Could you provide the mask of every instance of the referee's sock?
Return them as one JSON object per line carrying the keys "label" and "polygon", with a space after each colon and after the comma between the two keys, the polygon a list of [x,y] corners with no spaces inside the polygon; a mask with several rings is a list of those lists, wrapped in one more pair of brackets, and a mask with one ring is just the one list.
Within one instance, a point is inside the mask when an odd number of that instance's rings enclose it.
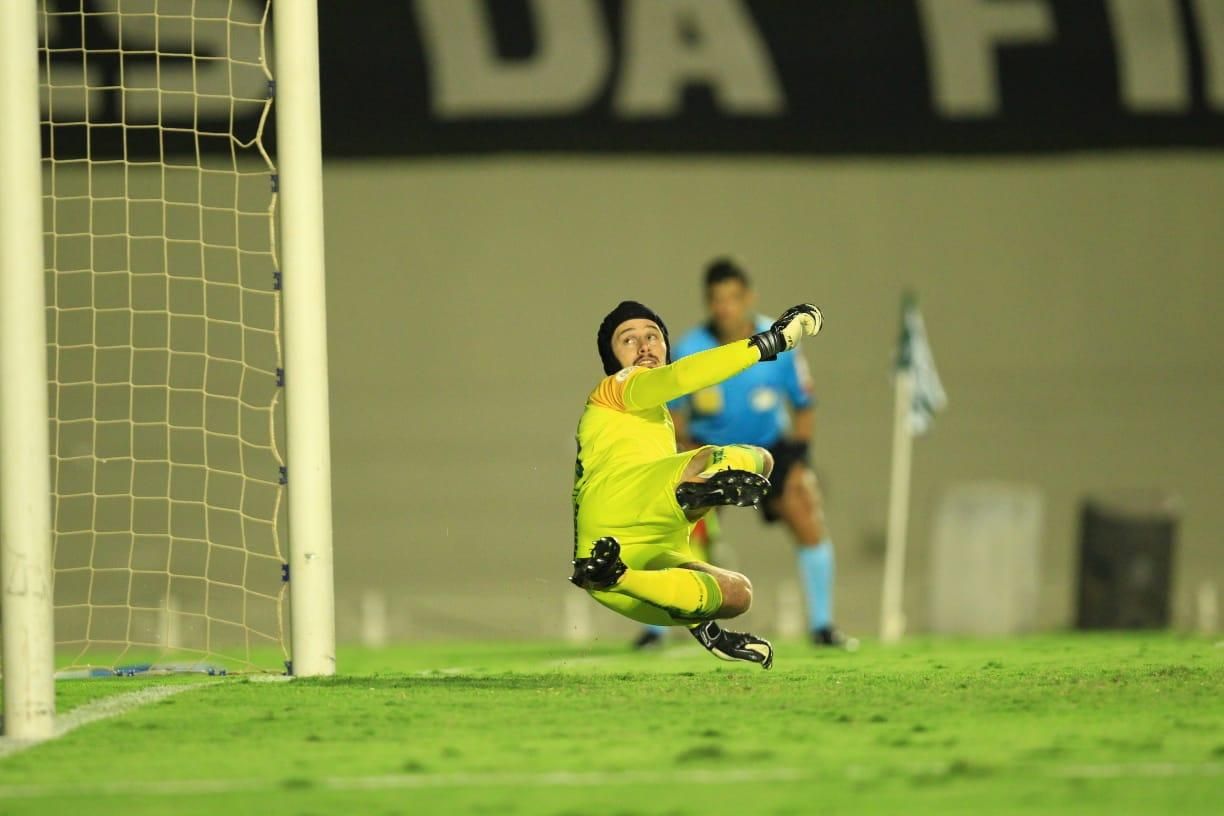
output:
{"label": "referee's sock", "polygon": [[804,588],[808,612],[809,631],[816,631],[832,626],[833,589],[835,566],[834,552],[831,540],[827,537],[814,546],[801,546],[797,552],[799,572]]}

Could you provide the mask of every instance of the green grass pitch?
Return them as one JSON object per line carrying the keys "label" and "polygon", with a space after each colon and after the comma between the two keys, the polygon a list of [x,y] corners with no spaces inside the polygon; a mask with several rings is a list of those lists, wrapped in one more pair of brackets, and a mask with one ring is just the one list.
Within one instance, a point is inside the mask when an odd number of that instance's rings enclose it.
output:
{"label": "green grass pitch", "polygon": [[0,814],[344,814],[610,814],[1067,813],[1224,814],[1224,647],[1209,640],[1162,635],[1052,635],[1005,641],[916,640],[892,649],[868,644],[856,654],[817,652],[802,644],[780,644],[775,670],[718,662],[691,643],[677,643],[661,653],[630,654],[617,642],[582,648],[551,644],[436,644],[340,653],[341,677],[274,683],[243,677],[123,678],[61,681],[57,687],[61,715],[107,697],[170,683],[200,686],[74,731],[58,739],[0,759]]}

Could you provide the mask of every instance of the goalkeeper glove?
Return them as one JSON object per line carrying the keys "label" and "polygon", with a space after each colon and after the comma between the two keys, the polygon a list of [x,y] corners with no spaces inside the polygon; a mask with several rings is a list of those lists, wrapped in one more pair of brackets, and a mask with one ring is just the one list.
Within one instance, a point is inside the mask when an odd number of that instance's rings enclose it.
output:
{"label": "goalkeeper glove", "polygon": [[776,360],[778,354],[794,348],[802,337],[816,335],[821,329],[823,322],[822,314],[818,308],[810,304],[800,304],[789,309],[772,324],[770,328],[751,337],[749,343],[756,346],[760,351],[762,361]]}

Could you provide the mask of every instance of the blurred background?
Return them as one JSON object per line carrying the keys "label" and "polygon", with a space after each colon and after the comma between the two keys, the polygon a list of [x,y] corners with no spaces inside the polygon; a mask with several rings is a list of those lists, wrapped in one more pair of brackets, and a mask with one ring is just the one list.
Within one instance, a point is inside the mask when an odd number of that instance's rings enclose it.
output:
{"label": "blurred background", "polygon": [[[929,623],[933,536],[940,503],[962,483],[988,481],[1037,491],[1042,509],[1033,559],[1040,575],[1027,625],[1047,629],[1075,622],[1082,502],[1094,497],[1139,514],[1172,512],[1179,521],[1171,581],[1173,622],[1195,626],[1200,584],[1224,581],[1224,324],[1218,316],[1224,285],[1224,3],[1070,2],[641,2],[421,2],[367,12],[323,6],[324,137],[340,636],[357,637],[364,592],[386,596],[390,636],[559,636],[575,623],[566,612],[573,432],[585,395],[601,375],[593,337],[600,318],[622,298],[643,300],[664,315],[674,335],[704,319],[700,274],[711,257],[730,254],[753,273],[766,314],[809,299],[826,311],[827,330],[806,348],[819,400],[814,451],[839,560],[837,618],[849,632],[874,632],[878,621],[891,440],[891,370],[902,290],[917,291],[951,407],[915,445],[906,602],[912,628]],[[780,590],[795,574],[788,536],[743,512],[726,514],[733,559],[758,587],[751,627],[776,628]],[[596,632],[622,623],[594,608]]]}
{"label": "blurred background", "polygon": [[[623,298],[641,300],[662,314],[675,337],[704,319],[701,273],[712,257],[732,256],[752,274],[766,315],[807,300],[825,310],[826,330],[805,348],[819,401],[813,455],[838,556],[836,619],[851,634],[874,634],[879,623],[893,407],[891,378],[903,291],[916,291],[950,405],[915,443],[905,602],[912,630],[970,631],[1001,593],[1013,600],[995,630],[1061,629],[1082,620],[1081,556],[1104,546],[1111,595],[1143,613],[1116,624],[1210,628],[1224,569],[1224,154],[1224,3],[1219,0],[838,0],[787,4],[748,0],[419,0],[409,3],[320,4],[338,634],[342,640],[627,636],[633,629],[568,586],[575,423],[601,371],[594,336],[601,317]],[[727,515],[727,562],[753,577],[757,600],[748,627],[768,633],[794,629],[796,583],[792,547],[785,533],[743,512]],[[1007,564],[968,559],[994,540],[1007,544]],[[966,602],[942,619],[938,601],[955,595]],[[1088,501],[1114,525],[1093,528]]]}

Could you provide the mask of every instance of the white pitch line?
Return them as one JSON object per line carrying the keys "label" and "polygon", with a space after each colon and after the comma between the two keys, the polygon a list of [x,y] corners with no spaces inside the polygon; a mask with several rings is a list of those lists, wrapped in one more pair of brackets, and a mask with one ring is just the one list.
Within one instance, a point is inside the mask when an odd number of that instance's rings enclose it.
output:
{"label": "white pitch line", "polygon": [[700,770],[665,772],[637,771],[607,772],[584,772],[562,771],[530,773],[495,772],[489,773],[404,774],[364,777],[333,777],[323,780],[323,787],[336,790],[374,790],[437,787],[581,787],[605,784],[698,784],[703,785],[798,781],[808,776],[804,770],[791,768],[776,769]]}
{"label": "white pitch line", "polygon": [[[345,791],[396,790],[439,788],[506,787],[548,788],[557,787],[586,787],[617,784],[660,785],[690,784],[704,786],[730,784],[807,781],[818,778],[810,769],[775,768],[771,769],[700,769],[673,771],[551,772],[430,773],[320,778],[302,782],[302,789]],[[48,798],[54,796],[119,797],[158,795],[201,795],[294,789],[291,779],[248,778],[120,781],[81,785],[23,785],[0,787],[0,800]],[[1005,765],[992,770],[1021,770],[1051,778],[1100,779],[1136,778],[1212,777],[1224,775],[1224,763],[1112,763],[1059,766]],[[949,772],[949,764],[924,763],[905,766],[874,767],[858,765],[843,768],[846,778],[860,780],[898,771],[934,774]]]}
{"label": "white pitch line", "polygon": [[21,740],[0,736],[0,760],[47,741],[57,739],[78,728],[100,720],[124,714],[135,709],[190,690],[213,685],[222,681],[208,681],[197,683],[154,686],[104,698],[78,707],[61,716],[57,716],[54,735],[47,740]]}
{"label": "white pitch line", "polygon": [[603,655],[601,656],[575,656],[547,661],[540,664],[541,669],[563,669],[578,666],[596,666],[623,659],[624,655]]}
{"label": "white pitch line", "polygon": [[1162,778],[1192,776],[1224,776],[1224,763],[1194,763],[1154,762],[1152,763],[1132,763],[1074,764],[1052,767],[1049,772],[1051,776],[1080,779],[1109,779],[1127,777]]}
{"label": "white pitch line", "polygon": [[[563,771],[528,773],[524,772],[409,774],[346,777],[325,777],[302,784],[304,788],[334,790],[338,791],[489,787],[581,787],[606,784],[696,784],[702,785],[800,781],[807,777],[809,772],[791,768],[751,770],[698,770],[667,772],[635,771],[613,772],[579,772]],[[261,778],[233,778],[228,779],[120,781],[87,785],[23,785],[0,787],[0,799],[31,799],[70,795],[87,797],[209,794],[286,789],[284,780]]]}

